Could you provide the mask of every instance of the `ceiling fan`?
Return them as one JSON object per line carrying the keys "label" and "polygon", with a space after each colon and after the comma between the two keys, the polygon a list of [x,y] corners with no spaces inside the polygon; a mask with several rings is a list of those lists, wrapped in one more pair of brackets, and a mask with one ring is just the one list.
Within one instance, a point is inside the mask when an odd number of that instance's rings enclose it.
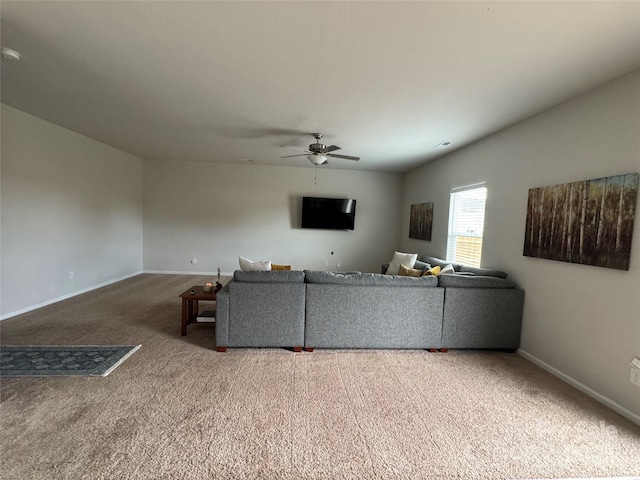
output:
{"label": "ceiling fan", "polygon": [[280,158],[287,158],[305,156],[309,159],[311,163],[317,166],[320,165],[324,165],[328,164],[328,157],[331,157],[349,160],[358,161],[359,157],[335,154],[331,152],[342,149],[336,145],[327,146],[319,142],[324,134],[320,133],[315,133],[312,135],[316,138],[316,143],[309,144],[308,151],[302,154],[284,156]]}

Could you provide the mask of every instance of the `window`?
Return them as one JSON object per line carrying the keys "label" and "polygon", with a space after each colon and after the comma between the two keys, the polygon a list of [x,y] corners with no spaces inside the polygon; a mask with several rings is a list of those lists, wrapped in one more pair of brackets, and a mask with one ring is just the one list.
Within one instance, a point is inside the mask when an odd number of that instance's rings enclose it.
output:
{"label": "window", "polygon": [[448,261],[479,267],[481,263],[482,244],[485,206],[487,190],[484,184],[458,188],[451,191],[450,198],[448,237],[446,257]]}

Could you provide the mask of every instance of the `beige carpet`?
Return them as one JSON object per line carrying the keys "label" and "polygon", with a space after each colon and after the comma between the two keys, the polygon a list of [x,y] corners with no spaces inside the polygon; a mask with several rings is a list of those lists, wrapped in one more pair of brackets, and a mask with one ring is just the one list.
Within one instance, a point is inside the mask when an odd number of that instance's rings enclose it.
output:
{"label": "beige carpet", "polygon": [[2,379],[0,479],[346,479],[535,478],[640,476],[640,428],[515,354],[489,352],[360,351],[336,350],[297,353],[276,349],[230,349],[226,354],[213,351],[214,325],[190,325],[187,337],[180,337],[180,303],[177,295],[191,285],[204,282],[204,276],[142,275],[0,323],[2,344],[142,344],[142,348],[106,378]]}

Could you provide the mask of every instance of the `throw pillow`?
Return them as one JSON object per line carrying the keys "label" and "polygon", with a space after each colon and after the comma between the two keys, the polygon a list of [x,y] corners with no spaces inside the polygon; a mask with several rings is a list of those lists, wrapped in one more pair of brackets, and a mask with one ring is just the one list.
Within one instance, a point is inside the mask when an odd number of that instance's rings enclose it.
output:
{"label": "throw pillow", "polygon": [[402,264],[401,264],[399,268],[398,276],[399,275],[404,276],[419,277],[423,274],[423,270],[409,268]]}
{"label": "throw pillow", "polygon": [[428,276],[430,275],[437,276],[439,275],[441,271],[441,267],[440,266],[436,266],[426,270],[423,274],[423,276]]}
{"label": "throw pillow", "polygon": [[285,265],[273,264],[272,262],[271,266],[271,270],[291,270],[291,266],[289,265]]}
{"label": "throw pillow", "polygon": [[454,274],[455,272],[455,270],[452,264],[448,264],[441,270],[440,275],[445,274]]}
{"label": "throw pillow", "polygon": [[400,265],[404,265],[409,268],[413,268],[415,263],[417,259],[417,254],[404,253],[396,251],[390,264],[386,272],[387,275],[397,275],[399,271]]}
{"label": "throw pillow", "polygon": [[267,271],[271,270],[271,261],[253,261],[241,256],[239,258],[240,269],[243,271]]}

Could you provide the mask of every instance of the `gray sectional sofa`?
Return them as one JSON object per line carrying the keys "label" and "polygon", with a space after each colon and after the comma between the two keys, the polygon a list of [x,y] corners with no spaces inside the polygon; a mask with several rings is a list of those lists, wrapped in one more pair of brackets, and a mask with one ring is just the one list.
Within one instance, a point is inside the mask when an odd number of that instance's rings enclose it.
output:
{"label": "gray sectional sofa", "polygon": [[440,348],[442,332],[442,315],[444,292],[437,287],[437,277],[424,277],[416,278],[367,273],[344,274],[318,271],[305,271],[306,299],[305,347],[309,349],[316,348],[411,348],[434,349]]}
{"label": "gray sectional sofa", "polygon": [[[451,275],[412,277],[358,272],[340,273],[304,270],[300,271],[235,272],[233,280],[217,293],[216,348],[222,352],[228,347],[287,347],[295,350],[321,348],[415,348],[435,350],[452,348],[515,349],[519,346],[524,292],[507,279],[504,272],[453,264],[456,273]],[[420,257],[423,268],[445,261],[432,257]]]}

